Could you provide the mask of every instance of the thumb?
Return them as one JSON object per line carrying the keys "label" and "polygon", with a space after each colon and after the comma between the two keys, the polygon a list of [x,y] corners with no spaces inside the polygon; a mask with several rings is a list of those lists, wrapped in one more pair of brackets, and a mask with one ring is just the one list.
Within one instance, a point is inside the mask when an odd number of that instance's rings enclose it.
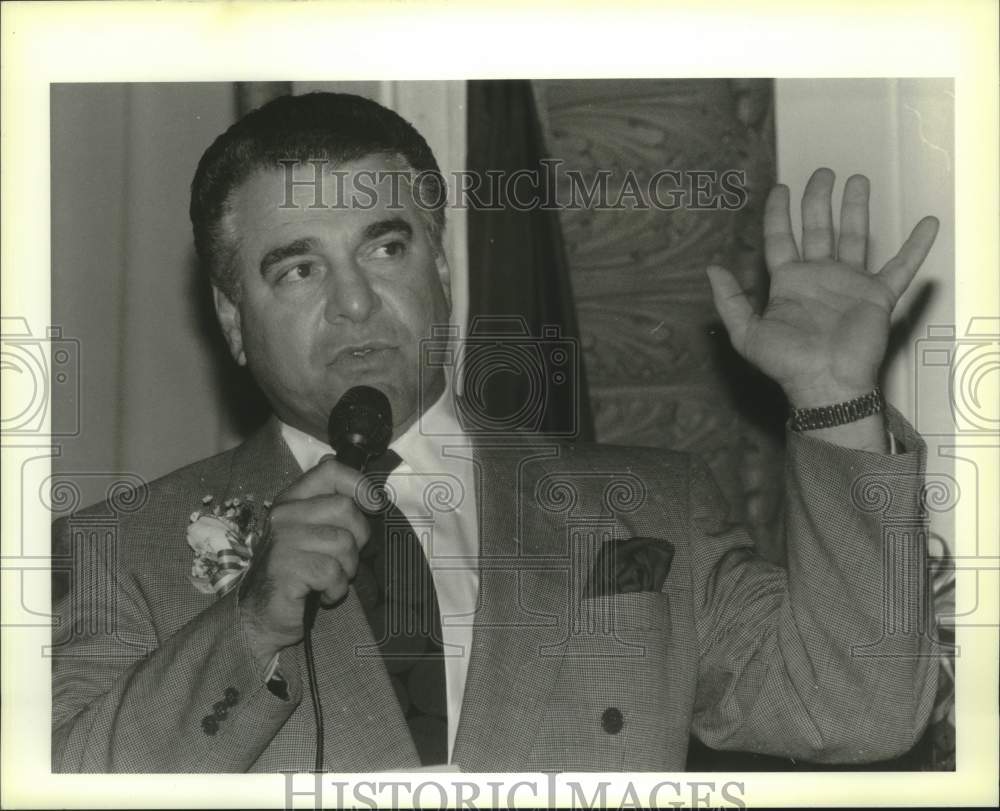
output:
{"label": "thumb", "polygon": [[749,325],[753,319],[757,317],[748,298],[731,272],[719,266],[710,265],[706,269],[712,291],[715,306],[729,334],[730,339],[734,346],[742,350]]}

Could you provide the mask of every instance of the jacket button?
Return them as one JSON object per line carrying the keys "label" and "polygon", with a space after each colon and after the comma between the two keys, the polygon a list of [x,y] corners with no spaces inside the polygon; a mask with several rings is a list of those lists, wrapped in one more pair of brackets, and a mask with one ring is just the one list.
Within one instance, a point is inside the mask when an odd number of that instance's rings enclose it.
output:
{"label": "jacket button", "polygon": [[239,700],[239,691],[234,687],[227,687],[224,692],[225,701],[227,705],[231,707],[236,705]]}
{"label": "jacket button", "polygon": [[229,706],[225,701],[218,701],[213,706],[213,713],[215,718],[219,720],[223,720],[227,717]]}
{"label": "jacket button", "polygon": [[601,719],[602,727],[607,734],[614,735],[620,732],[623,727],[624,723],[623,715],[619,709],[615,707],[609,707],[603,713]]}
{"label": "jacket button", "polygon": [[218,731],[219,725],[218,720],[212,715],[206,715],[201,722],[201,726],[206,735],[214,735]]}

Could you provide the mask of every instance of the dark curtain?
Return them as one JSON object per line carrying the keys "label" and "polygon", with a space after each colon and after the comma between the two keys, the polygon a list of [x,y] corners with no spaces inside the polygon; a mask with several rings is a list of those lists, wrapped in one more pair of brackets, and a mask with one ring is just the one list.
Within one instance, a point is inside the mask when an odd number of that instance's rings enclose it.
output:
{"label": "dark curtain", "polygon": [[545,143],[530,81],[469,81],[468,86],[468,136],[467,169],[481,182],[468,199],[470,326],[464,365],[464,417],[480,427],[574,437],[585,442],[593,439],[593,423],[588,396],[575,307],[557,211],[539,208],[554,199],[555,188],[546,188]]}

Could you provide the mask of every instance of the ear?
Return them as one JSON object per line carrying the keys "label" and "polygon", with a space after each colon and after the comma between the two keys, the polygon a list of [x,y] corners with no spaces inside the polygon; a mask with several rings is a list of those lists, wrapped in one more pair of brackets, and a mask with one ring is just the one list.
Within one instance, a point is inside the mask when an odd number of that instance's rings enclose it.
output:
{"label": "ear", "polygon": [[243,347],[240,311],[238,305],[217,287],[213,286],[213,295],[216,314],[224,335],[233,357],[240,366],[246,366],[246,358]]}

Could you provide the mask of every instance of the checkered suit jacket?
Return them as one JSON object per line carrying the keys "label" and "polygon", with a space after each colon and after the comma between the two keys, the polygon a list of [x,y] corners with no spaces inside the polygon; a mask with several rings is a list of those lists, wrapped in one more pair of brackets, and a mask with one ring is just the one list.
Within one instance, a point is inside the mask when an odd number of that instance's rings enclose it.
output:
{"label": "checkered suit jacket", "polygon": [[[481,563],[480,603],[453,760],[465,771],[627,771],[683,769],[691,730],[709,745],[829,762],[860,762],[888,758],[911,748],[927,721],[937,680],[923,623],[927,602],[920,504],[924,451],[919,437],[893,413],[889,425],[909,451],[892,457],[849,451],[800,435],[789,435],[787,477],[788,571],[757,558],[746,533],[721,519],[727,512],[709,474],[686,455],[646,449],[507,442],[475,448]],[[59,772],[226,772],[312,769],[315,724],[299,645],[281,655],[290,695],[285,701],[268,691],[255,668],[238,619],[236,590],[221,598],[198,593],[187,579],[193,554],[184,540],[189,517],[205,496],[271,498],[301,474],[274,421],[240,447],[170,474],[136,493],[115,523],[117,543],[104,544],[74,573],[71,593],[58,605],[53,666],[53,769]],[[341,772],[404,770],[420,764],[381,659],[354,655],[375,642],[353,589],[340,606],[320,612],[314,635],[326,730],[326,767]],[[660,591],[582,597],[581,588],[600,542],[634,536],[665,538],[675,546],[673,565]],[[59,544],[86,539],[88,521],[112,508],[106,503],[55,524]],[[222,717],[213,735],[201,723],[221,705]]]}

